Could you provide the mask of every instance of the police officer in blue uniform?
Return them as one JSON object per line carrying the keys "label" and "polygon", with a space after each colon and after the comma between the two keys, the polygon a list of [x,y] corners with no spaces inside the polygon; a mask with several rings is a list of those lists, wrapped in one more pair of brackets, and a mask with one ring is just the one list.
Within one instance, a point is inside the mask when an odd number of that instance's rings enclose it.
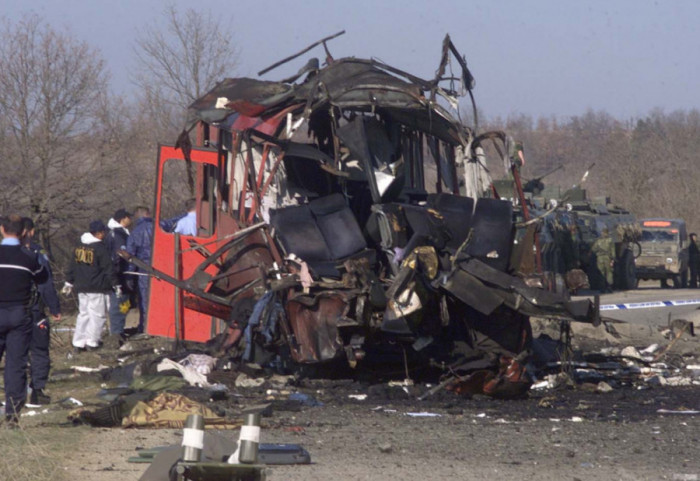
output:
{"label": "police officer in blue uniform", "polygon": [[56,321],[60,321],[61,317],[60,301],[53,282],[53,278],[48,255],[41,245],[34,241],[35,226],[32,219],[25,217],[23,221],[24,233],[24,246],[36,255],[39,261],[48,273],[47,281],[37,286],[37,290],[31,310],[32,318],[32,333],[30,345],[30,386],[31,390],[30,403],[39,405],[50,403],[50,397],[44,392],[48,379],[51,364],[49,351],[51,327],[50,321],[44,310],[48,307],[51,317]]}
{"label": "police officer in blue uniform", "polygon": [[6,421],[9,427],[16,427],[19,420],[19,413],[26,401],[27,387],[27,363],[32,331],[32,320],[31,313],[32,291],[35,285],[44,282],[48,279],[48,272],[41,264],[36,254],[21,245],[23,230],[22,218],[16,215],[12,215],[3,219],[0,228],[3,239],[0,245],[0,345],[6,354],[4,377],[6,404],[5,409]]}

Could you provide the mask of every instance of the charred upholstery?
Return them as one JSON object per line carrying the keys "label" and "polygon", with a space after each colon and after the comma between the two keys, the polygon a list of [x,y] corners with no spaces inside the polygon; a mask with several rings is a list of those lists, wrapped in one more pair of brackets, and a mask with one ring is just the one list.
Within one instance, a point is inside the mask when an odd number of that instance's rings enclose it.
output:
{"label": "charred upholstery", "polygon": [[348,257],[366,248],[366,243],[358,224],[352,212],[345,203],[341,194],[334,194],[329,196],[315,200],[309,203],[309,207],[324,238],[330,251],[331,259],[336,260]]}
{"label": "charred upholstery", "polygon": [[468,245],[466,253],[471,256],[481,260],[488,265],[500,271],[507,271],[513,242],[514,231],[512,203],[496,199],[481,198],[477,201],[475,210],[472,220],[473,236]]}
{"label": "charred upholstery", "polygon": [[270,211],[270,224],[275,227],[275,232],[287,253],[293,253],[309,263],[331,259],[331,254],[311,212],[310,207],[306,205],[294,206]]}
{"label": "charred upholstery", "polygon": [[337,193],[314,200],[308,204],[280,209],[270,211],[270,222],[275,228],[279,239],[288,255],[293,253],[305,261],[318,275],[338,278],[340,274],[337,266],[339,262],[359,253],[364,254],[367,245],[360,228],[351,210],[346,204],[342,195]]}
{"label": "charred upholstery", "polygon": [[451,237],[447,242],[447,249],[456,250],[466,241],[471,230],[472,237],[466,247],[466,253],[501,271],[507,270],[511,252],[514,232],[513,227],[513,211],[511,202],[495,199],[481,198],[477,200],[475,205],[474,199],[445,193],[428,195],[428,205],[442,215],[444,219],[444,224]]}
{"label": "charred upholstery", "polygon": [[467,238],[472,225],[472,218],[474,207],[474,199],[445,193],[438,194],[430,194],[427,200],[428,206],[439,212],[444,218],[446,226],[450,234],[450,238],[447,242],[447,248],[457,250]]}

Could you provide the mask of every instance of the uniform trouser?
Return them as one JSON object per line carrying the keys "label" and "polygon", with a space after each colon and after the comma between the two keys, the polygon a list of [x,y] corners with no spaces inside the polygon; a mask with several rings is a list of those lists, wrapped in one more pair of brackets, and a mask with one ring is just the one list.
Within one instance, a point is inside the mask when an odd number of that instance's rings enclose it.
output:
{"label": "uniform trouser", "polygon": [[31,360],[30,369],[30,375],[31,379],[30,386],[33,389],[38,389],[43,390],[47,384],[51,364],[49,351],[50,343],[50,321],[40,312],[32,311],[32,331],[30,345],[30,356]]}
{"label": "uniform trouser", "polygon": [[613,283],[613,270],[611,266],[612,260],[607,257],[599,257],[597,260],[597,265],[598,269],[605,280],[606,284],[606,287],[611,287]]}
{"label": "uniform trouser", "polygon": [[111,292],[109,295],[109,317],[110,323],[109,328],[110,334],[122,334],[124,333],[126,318],[126,313],[121,312],[121,305],[130,297],[127,295],[117,296],[115,292]]}
{"label": "uniform trouser", "polygon": [[697,288],[698,286],[698,267],[697,262],[691,262],[689,266],[690,272],[690,282],[689,287],[693,288]]}
{"label": "uniform trouser", "polygon": [[146,317],[148,306],[148,298],[149,276],[138,276],[139,299],[138,303],[139,309],[139,320],[138,331],[139,333],[144,332]]}
{"label": "uniform trouser", "polygon": [[32,328],[32,320],[29,310],[22,306],[0,308],[0,351],[6,354],[4,375],[5,395],[6,399],[5,412],[8,418],[18,416],[20,411],[26,400],[27,386],[27,364]]}
{"label": "uniform trouser", "polygon": [[98,347],[101,339],[101,335],[107,319],[107,314],[109,307],[109,293],[78,293],[79,308],[79,312],[76,320],[76,324],[72,342],[73,346],[77,348],[94,347]]}

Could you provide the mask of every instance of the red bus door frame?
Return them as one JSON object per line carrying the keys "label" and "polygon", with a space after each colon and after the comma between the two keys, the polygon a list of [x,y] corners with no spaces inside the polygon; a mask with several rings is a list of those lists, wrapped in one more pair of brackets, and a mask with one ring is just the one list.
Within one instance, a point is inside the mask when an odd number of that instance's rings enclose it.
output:
{"label": "red bus door frame", "polygon": [[[182,151],[171,146],[160,145],[157,168],[152,255],[151,265],[155,269],[179,279],[188,278],[204,259],[203,255],[190,247],[188,240],[193,239],[204,246],[209,252],[213,252],[225,241],[217,242],[218,234],[218,224],[215,218],[201,219],[200,215],[206,211],[217,213],[217,206],[202,206],[202,189],[204,166],[210,165],[219,170],[219,156],[216,150],[193,148],[190,154],[191,161],[196,167],[196,178],[198,226],[206,222],[205,226],[210,228],[212,236],[204,237],[178,235],[180,245],[175,245],[176,237],[174,233],[167,232],[160,227],[163,187],[164,165],[169,161],[177,161],[186,162]],[[224,330],[224,324],[215,317],[186,307],[183,298],[187,294],[168,282],[151,277],[150,282],[146,332],[151,335],[201,342],[205,342]],[[206,272],[216,276],[216,267],[212,264]],[[176,319],[180,319],[180,325],[176,326]]]}

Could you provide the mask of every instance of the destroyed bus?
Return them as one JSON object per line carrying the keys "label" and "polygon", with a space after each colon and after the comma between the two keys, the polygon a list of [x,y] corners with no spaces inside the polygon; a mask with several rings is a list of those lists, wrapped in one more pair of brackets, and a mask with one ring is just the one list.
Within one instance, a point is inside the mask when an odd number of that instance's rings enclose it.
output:
{"label": "destroyed bus", "polygon": [[[243,360],[264,364],[282,360],[300,364],[338,363],[360,369],[362,364],[400,362],[402,377],[415,375],[417,366],[434,366],[453,374],[485,369],[490,384],[483,389],[492,394],[527,385],[522,367],[530,342],[529,315],[593,322],[597,320],[597,307],[590,301],[571,301],[568,297],[541,289],[536,275],[524,276],[519,271],[520,260],[533,256],[533,242],[514,245],[513,207],[511,202],[479,196],[490,189],[483,163],[484,141],[509,141],[506,135],[476,135],[442,105],[457,107],[457,96],[473,89],[473,78],[448,36],[444,42],[436,77],[427,81],[376,60],[327,56],[324,66],[314,58],[294,76],[280,81],[227,78],[190,106],[191,120],[175,146],[159,147],[152,265],[129,259],[151,275],[147,334],[201,342],[216,338],[222,350],[239,350]],[[187,237],[167,230],[163,221],[175,214],[189,195],[196,197],[197,235]],[[509,145],[500,145],[504,160],[509,163]],[[189,143],[190,130],[196,137],[195,147]],[[449,71],[453,60],[460,73]]]}

